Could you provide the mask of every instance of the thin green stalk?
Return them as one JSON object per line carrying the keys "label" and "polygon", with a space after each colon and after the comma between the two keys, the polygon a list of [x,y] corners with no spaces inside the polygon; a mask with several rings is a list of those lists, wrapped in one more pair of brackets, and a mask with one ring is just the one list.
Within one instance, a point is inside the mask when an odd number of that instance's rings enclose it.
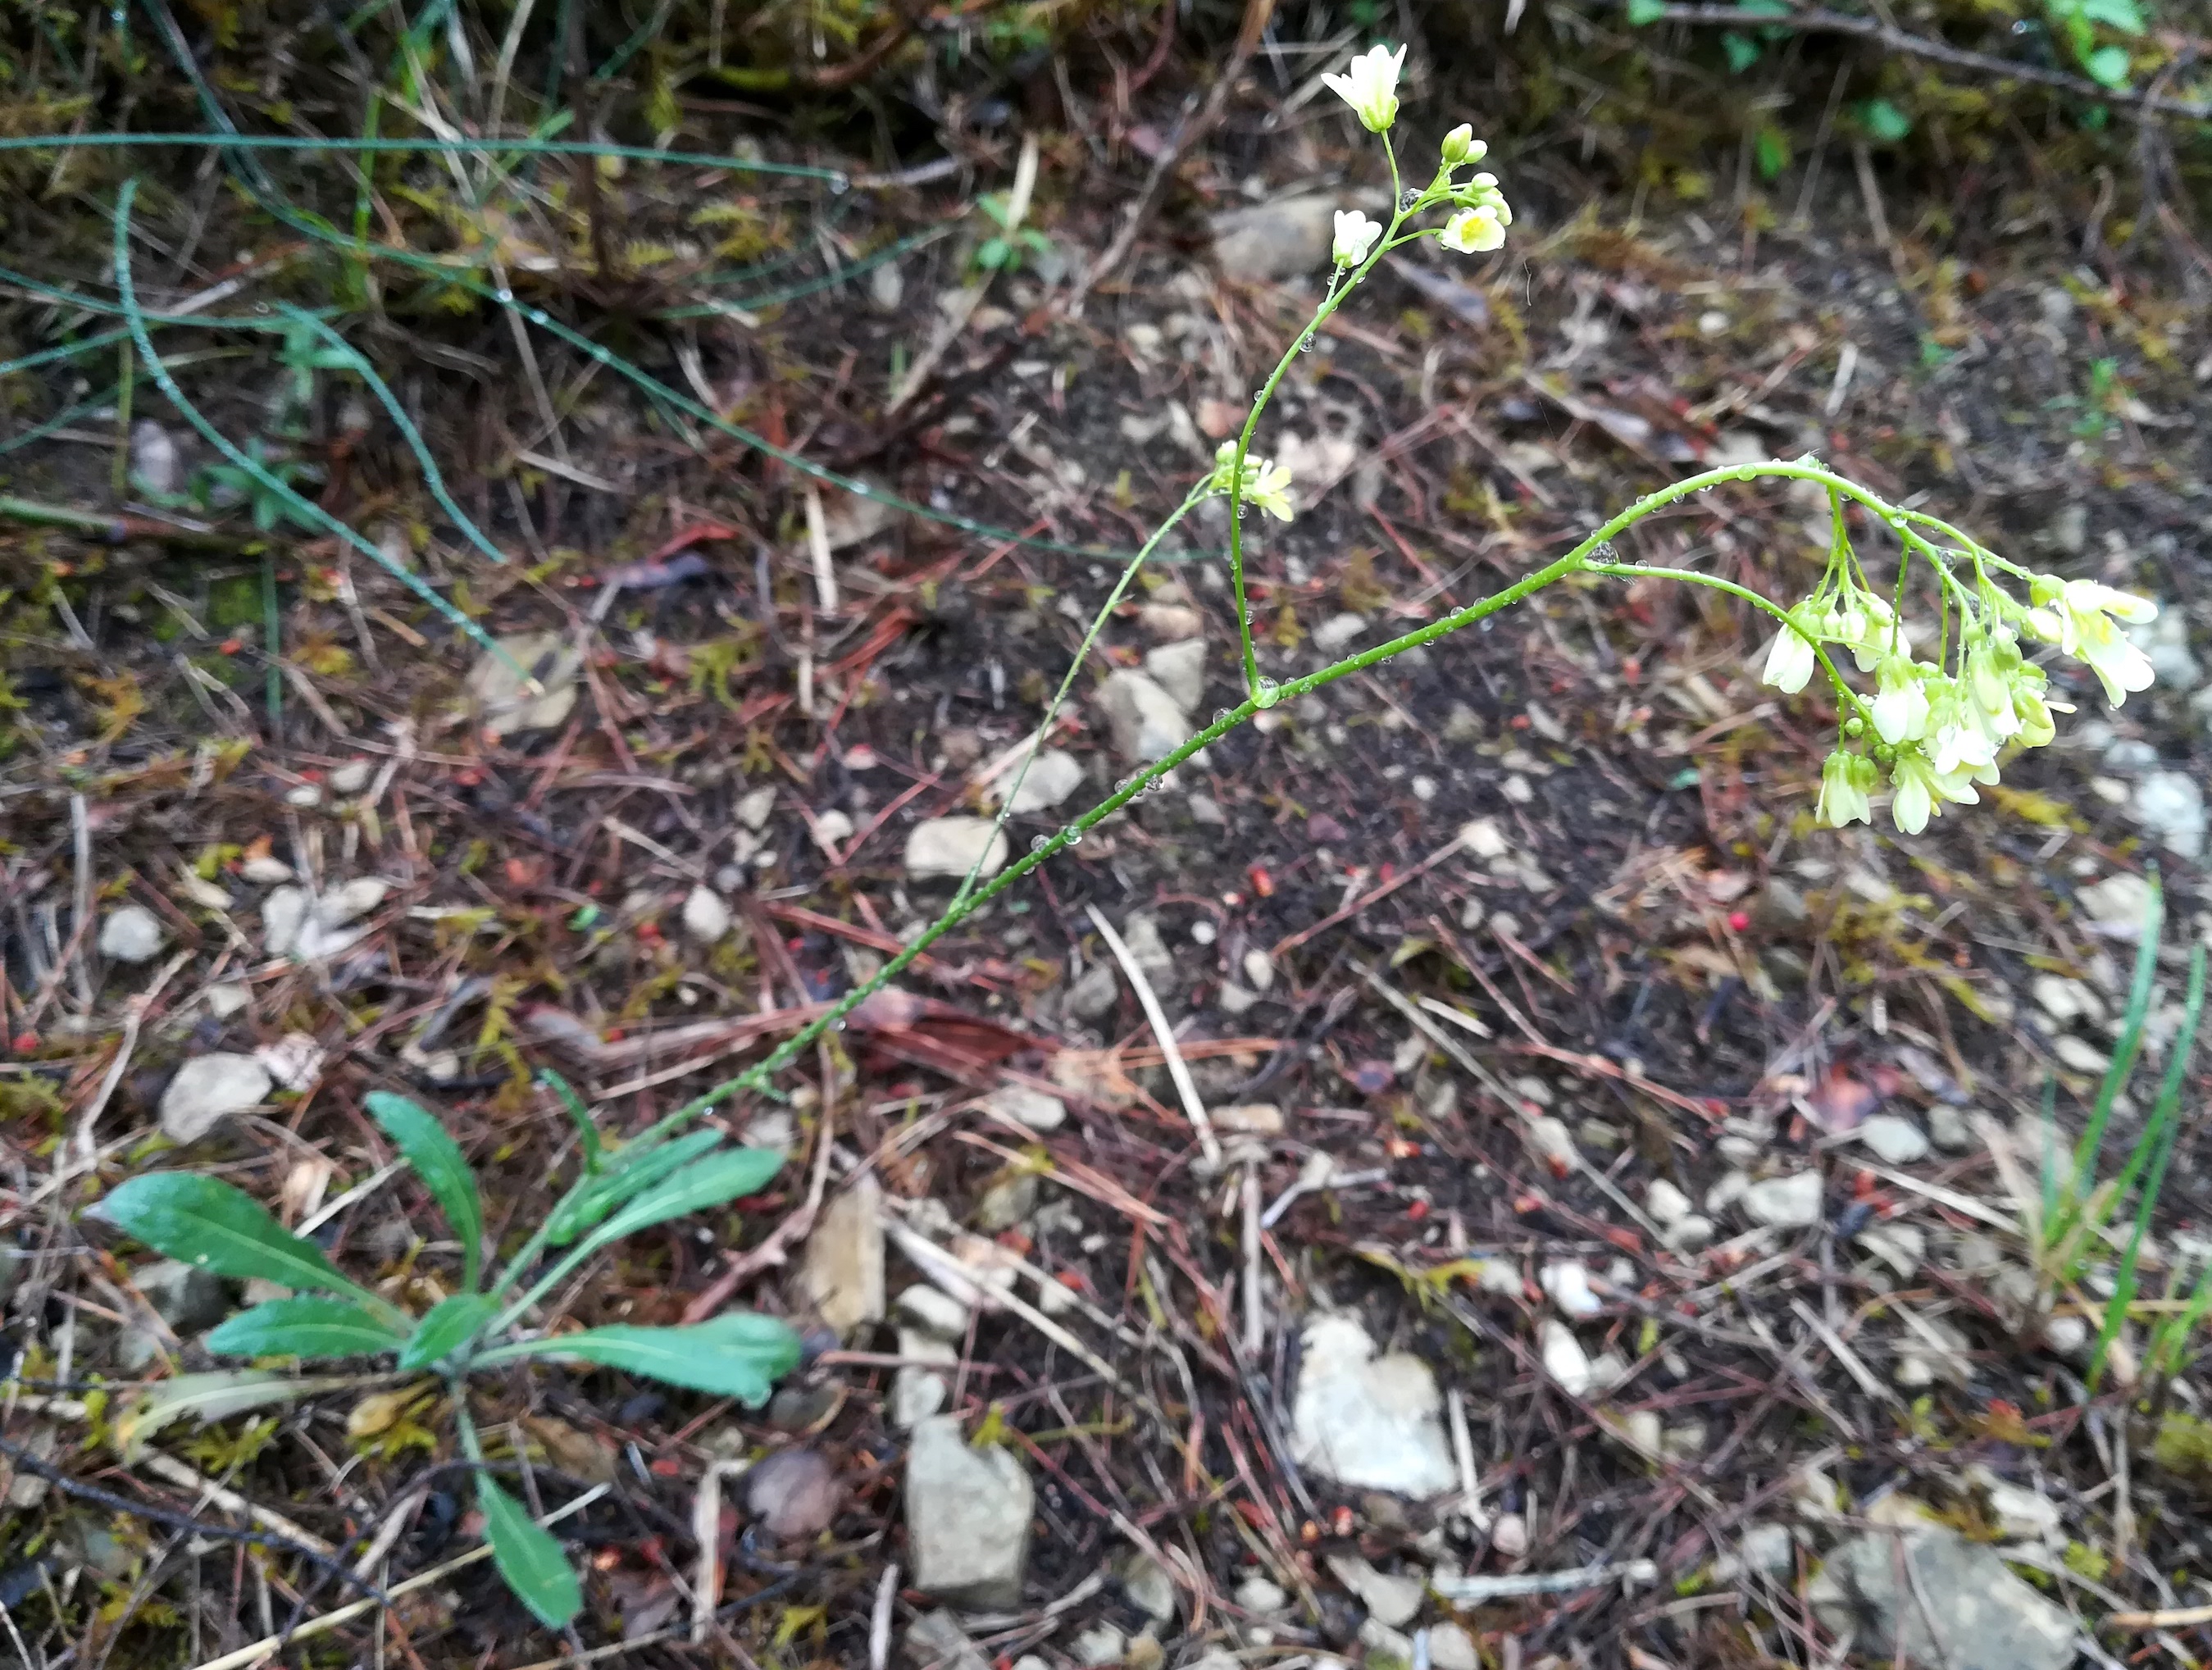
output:
{"label": "thin green stalk", "polygon": [[2138,1198],[2135,1220],[2089,1367],[2087,1384],[2094,1391],[2111,1345],[2124,1325],[2136,1294],[2140,1252],[2179,1137],[2180,1097],[2205,997],[2206,948],[2200,944],[2191,954],[2183,1020],[2176,1033],[2156,1103],[2119,1187],[2123,1196],[2132,1183],[2146,1150],[2156,1150]]}
{"label": "thin green stalk", "polygon": [[264,150],[368,155],[513,153],[534,155],[599,156],[823,181],[835,190],[851,189],[850,177],[841,172],[804,165],[769,162],[723,154],[666,150],[590,141],[543,140],[497,137],[482,138],[396,137],[312,137],[236,133],[88,133],[78,135],[40,135],[0,137],[0,153],[78,149],[192,148],[249,152]]}
{"label": "thin green stalk", "polygon": [[265,660],[265,699],[272,737],[280,734],[283,717],[283,683],[281,668],[281,613],[274,556],[264,550],[261,560],[261,595],[264,619],[264,651]]}
{"label": "thin green stalk", "polygon": [[1242,491],[1244,467],[1256,426],[1287,370],[1320,329],[1381,259],[1407,211],[1399,206],[1395,155],[1392,161],[1394,187],[1391,220],[1367,259],[1346,276],[1338,270],[1342,283],[1334,282],[1314,314],[1283,354],[1254,400],[1239,435],[1229,477],[1229,539],[1230,563],[1244,683],[1248,695],[1256,695],[1261,688],[1251,626],[1243,542],[1243,500]]}
{"label": "thin green stalk", "polygon": [[2133,1071],[2150,1004],[2164,912],[2162,890],[2154,878],[2120,1031],[2110,1066],[2100,1085],[2089,1124],[2076,1148],[2069,1195],[2062,1204],[2058,1230],[2066,1230],[2086,1212],[2106,1134],[2117,1098]]}
{"label": "thin green stalk", "polygon": [[291,303],[280,301],[276,305],[283,317],[309,325],[320,338],[352,355],[351,371],[361,377],[386,412],[422,470],[428,491],[470,543],[495,562],[505,564],[508,556],[489,540],[452,498],[431,450],[392,392],[366,359],[327,322]]}
{"label": "thin green stalk", "polygon": [[531,676],[459,608],[351,528],[302,496],[223,435],[186,398],[156,355],[137,301],[131,266],[128,235],[130,216],[138,184],[135,178],[125,181],[118,194],[114,222],[114,265],[118,293],[131,333],[155,381],[178,411],[220,453],[296,513],[347,543],[398,579],[452,623],[527,681]]}
{"label": "thin green stalk", "polygon": [[[1193,489],[1181,505],[1160,525],[1129,561],[1085,633],[1058,689],[1047,703],[1033,742],[1005,790],[994,825],[994,831],[1004,832],[1017,793],[1105,624],[1143,566],[1161,542],[1208,493],[1207,483],[1202,483]],[[956,908],[968,898],[975,885],[992,843],[986,843],[957,889],[951,903]]]}

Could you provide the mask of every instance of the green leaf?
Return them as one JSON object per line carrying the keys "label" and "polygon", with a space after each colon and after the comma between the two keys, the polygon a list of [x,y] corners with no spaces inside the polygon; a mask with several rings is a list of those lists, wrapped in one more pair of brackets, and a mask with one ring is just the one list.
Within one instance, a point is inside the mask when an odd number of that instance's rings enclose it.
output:
{"label": "green leaf", "polygon": [[785,1157],[779,1150],[741,1148],[710,1154],[684,1168],[623,1209],[592,1233],[585,1245],[594,1249],[665,1221],[711,1209],[756,1192],[781,1168]]}
{"label": "green leaf", "polygon": [[1723,33],[1721,40],[1731,72],[1741,75],[1748,70],[1760,58],[1760,47],[1755,41],[1739,33],[1729,31]]}
{"label": "green leaf", "polygon": [[111,1424],[110,1433],[118,1454],[126,1464],[135,1463],[151,1438],[164,1427],[188,1413],[201,1422],[221,1419],[270,1405],[291,1401],[327,1388],[333,1382],[307,1380],[255,1370],[233,1369],[182,1375],[155,1383]]}
{"label": "green leaf", "polygon": [[216,1179],[183,1171],[145,1174],[128,1180],[95,1205],[91,1212],[169,1257],[236,1279],[264,1278],[287,1288],[338,1293],[358,1298],[380,1313],[391,1309],[380,1298],[340,1275],[315,1245],[285,1230],[244,1192]]}
{"label": "green leaf", "polygon": [[2134,0],[2079,0],[2078,11],[2081,17],[2130,35],[2139,35],[2145,32],[2145,21]]}
{"label": "green leaf", "polygon": [[477,1495],[495,1565],[513,1592],[540,1621],[555,1629],[565,1627],[581,1609],[582,1597],[577,1578],[556,1539],[532,1518],[524,1505],[487,1474],[478,1473]]}
{"label": "green leaf", "polygon": [[1863,101],[1857,112],[1861,125],[1872,140],[1883,143],[1894,143],[1901,141],[1911,132],[1913,124],[1910,117],[1888,99],[1876,98]]}
{"label": "green leaf", "polygon": [[2106,87],[2117,90],[2124,89],[2128,86],[2130,75],[2130,58],[2125,49],[2117,46],[2105,46],[2090,53],[2084,61],[2084,67],[2092,78]]}
{"label": "green leaf", "polygon": [[483,1236],[483,1213],[477,1184],[458,1144],[436,1117],[409,1098],[377,1090],[365,1097],[367,1108],[419,1175],[443,1212],[463,1246],[465,1286],[473,1291],[478,1284]]}
{"label": "green leaf", "polygon": [[1792,151],[1788,137],[1780,129],[1769,124],[1760,127],[1754,138],[1754,156],[1757,167],[1763,180],[1772,181],[1788,168],[1792,159]]}
{"label": "green leaf", "polygon": [[496,1347],[478,1360],[486,1363],[525,1357],[576,1358],[713,1394],[735,1398],[754,1408],[767,1401],[775,1381],[791,1371],[799,1363],[802,1342],[794,1330],[777,1318],[735,1312],[690,1327],[655,1327],[616,1325]]}
{"label": "green leaf", "polygon": [[585,1158],[586,1174],[598,1174],[603,1168],[603,1144],[586,1103],[563,1077],[550,1069],[541,1069],[538,1075],[538,1082],[555,1092],[576,1127]]}
{"label": "green leaf", "polygon": [[700,1131],[663,1143],[617,1151],[597,1180],[556,1205],[547,1228],[547,1245],[562,1247],[604,1220],[611,1212],[690,1162],[717,1147],[722,1140],[720,1132]]}
{"label": "green leaf", "polygon": [[463,1294],[447,1297],[426,1313],[400,1350],[398,1366],[404,1372],[426,1368],[441,1363],[473,1336],[500,1307],[489,1295]]}
{"label": "green leaf", "polygon": [[380,1355],[395,1350],[402,1338],[374,1315],[357,1305],[338,1299],[297,1296],[262,1303],[229,1318],[204,1338],[205,1346],[216,1354],[245,1357],[339,1357]]}
{"label": "green leaf", "polygon": [[1627,21],[1632,27],[1643,27],[1658,21],[1665,15],[1666,0],[1628,0],[1626,13]]}

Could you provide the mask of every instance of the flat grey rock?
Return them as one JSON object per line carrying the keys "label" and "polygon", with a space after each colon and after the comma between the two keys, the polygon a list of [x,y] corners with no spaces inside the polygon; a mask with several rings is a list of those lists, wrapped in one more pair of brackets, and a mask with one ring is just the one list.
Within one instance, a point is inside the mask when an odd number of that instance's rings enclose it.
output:
{"label": "flat grey rock", "polygon": [[1110,675],[1100,687],[1095,700],[1108,720],[1118,751],[1127,764],[1140,765],[1162,758],[1188,740],[1195,730],[1186,710],[1149,674],[1125,668]]}
{"label": "flat grey rock", "polygon": [[166,941],[166,932],[158,919],[146,907],[129,903],[111,913],[102,921],[97,942],[100,955],[112,960],[134,964],[149,962],[159,954]]}
{"label": "flat grey rock", "polygon": [[218,1051],[185,1061],[163,1093],[158,1109],[162,1135],[181,1145],[200,1140],[227,1116],[259,1104],[267,1098],[274,1082],[266,1066],[254,1056]]}
{"label": "flat grey rock", "polygon": [[988,879],[1006,866],[1010,850],[1006,834],[990,819],[970,816],[953,816],[924,820],[910,831],[904,853],[908,877],[916,879],[939,878],[963,878],[975,868],[980,879]]}
{"label": "flat grey rock", "polygon": [[1308,1327],[1294,1409],[1293,1455],[1297,1463],[1342,1485],[1422,1498],[1452,1489],[1460,1482],[1439,1418],[1441,1399],[1433,1374],[1421,1359],[1402,1352],[1376,1357],[1374,1343],[1357,1320],[1347,1315],[1322,1316]]}
{"label": "flat grey rock", "polygon": [[845,1338],[863,1323],[882,1321],[885,1312],[884,1238],[879,1215],[880,1188],[871,1174],[830,1202],[809,1237],[801,1272],[802,1287],[824,1324]]}
{"label": "flat grey rock", "polygon": [[965,1441],[958,1418],[942,1414],[924,1419],[915,1427],[906,1466],[905,1509],[915,1588],[950,1605],[971,1609],[1004,1609],[1020,1605],[1035,1490],[1021,1464],[1004,1448],[973,1450]]}
{"label": "flat grey rock", "polygon": [[1810,1597],[1821,1622],[1839,1637],[1849,1636],[1854,1654],[1863,1662],[1887,1665],[1900,1656],[1917,1665],[1948,1666],[1949,1670],[2066,1670],[2075,1662],[2075,1626],[2070,1616],[2015,1575],[1990,1546],[1970,1543],[1941,1527],[1875,1533],[1856,1537],[1833,1551],[1810,1586]]}

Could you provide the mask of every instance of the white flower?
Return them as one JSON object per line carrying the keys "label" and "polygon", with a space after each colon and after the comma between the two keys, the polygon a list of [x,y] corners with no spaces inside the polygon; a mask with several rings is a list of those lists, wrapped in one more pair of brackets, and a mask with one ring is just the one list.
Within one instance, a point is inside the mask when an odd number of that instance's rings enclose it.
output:
{"label": "white flower", "polygon": [[1442,143],[1441,155],[1443,167],[1448,169],[1480,160],[1486,155],[1487,144],[1474,139],[1471,124],[1462,124],[1448,133]]}
{"label": "white flower", "polygon": [[1293,519],[1294,511],[1286,492],[1292,481],[1290,469],[1266,459],[1254,460],[1248,458],[1243,498],[1286,523]]}
{"label": "white flower", "polygon": [[1937,785],[1935,773],[1929,761],[1915,750],[1899,753],[1891,770],[1895,787],[1891,816],[1899,831],[1910,835],[1922,833],[1936,807]]}
{"label": "white flower", "polygon": [[1824,765],[1821,786],[1816,807],[1816,817],[1823,823],[1839,829],[1854,822],[1871,822],[1869,792],[1878,781],[1879,771],[1871,759],[1839,748],[1832,752]]}
{"label": "white flower", "polygon": [[1956,711],[1932,729],[1929,738],[1929,752],[1936,772],[1948,774],[1963,768],[1979,768],[1995,765],[1995,742],[1970,716]]}
{"label": "white flower", "polygon": [[1792,610],[1771,646],[1760,676],[1761,682],[1791,694],[1801,692],[1810,680],[1818,663],[1814,646],[1801,622],[1802,606],[1800,610]]}
{"label": "white flower", "polygon": [[1334,261],[1340,267],[1352,268],[1364,261],[1385,228],[1358,210],[1337,210],[1334,215]]}
{"label": "white flower", "polygon": [[2051,710],[2039,691],[2022,690],[2015,693],[2014,703],[2021,724],[2016,738],[2023,747],[2032,748],[2047,745],[2055,738],[2055,726]]}
{"label": "white flower", "polygon": [[1474,253],[1488,252],[1500,248],[1504,241],[1504,228],[1497,207],[1486,204],[1452,215],[1438,240],[1444,248],[1458,252]]}
{"label": "white flower", "polygon": [[1348,103],[1368,131],[1380,133],[1392,126],[1399,108],[1395,89],[1406,49],[1402,45],[1395,54],[1379,43],[1364,54],[1352,60],[1346,75],[1324,75],[1323,82]]}
{"label": "white flower", "polygon": [[1893,746],[1919,739],[1926,734],[1930,707],[1920,667],[1903,656],[1893,656],[1883,660],[1877,673],[1877,694],[1871,708],[1872,723],[1881,739]]}
{"label": "white flower", "polygon": [[2019,732],[2021,723],[2016,710],[2014,685],[2021,664],[2017,651],[2008,638],[1984,641],[1967,653],[1964,684],[1969,710],[1978,725],[1995,743],[2008,740]]}
{"label": "white flower", "polygon": [[1833,637],[1850,650],[1860,671],[1871,671],[1888,651],[1895,615],[1889,603],[1877,594],[1853,588],[1834,613]]}
{"label": "white flower", "polygon": [[2032,583],[2032,623],[2036,614],[2056,615],[2061,650],[2083,661],[2098,676],[2112,706],[2122,706],[2128,693],[2148,689],[2154,679],[2148,657],[2118,629],[2115,620],[2143,625],[2157,618],[2158,606],[2148,600],[2087,580],[2062,581],[2053,575],[2041,575]]}

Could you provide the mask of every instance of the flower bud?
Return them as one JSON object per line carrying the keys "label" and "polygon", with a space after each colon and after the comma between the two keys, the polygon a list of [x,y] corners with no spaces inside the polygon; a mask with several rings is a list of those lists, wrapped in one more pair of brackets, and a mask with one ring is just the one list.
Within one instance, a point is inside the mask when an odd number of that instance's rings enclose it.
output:
{"label": "flower bud", "polygon": [[1442,143],[1441,154],[1443,165],[1448,168],[1481,160],[1486,154],[1486,144],[1474,138],[1471,124],[1462,124],[1448,133]]}

